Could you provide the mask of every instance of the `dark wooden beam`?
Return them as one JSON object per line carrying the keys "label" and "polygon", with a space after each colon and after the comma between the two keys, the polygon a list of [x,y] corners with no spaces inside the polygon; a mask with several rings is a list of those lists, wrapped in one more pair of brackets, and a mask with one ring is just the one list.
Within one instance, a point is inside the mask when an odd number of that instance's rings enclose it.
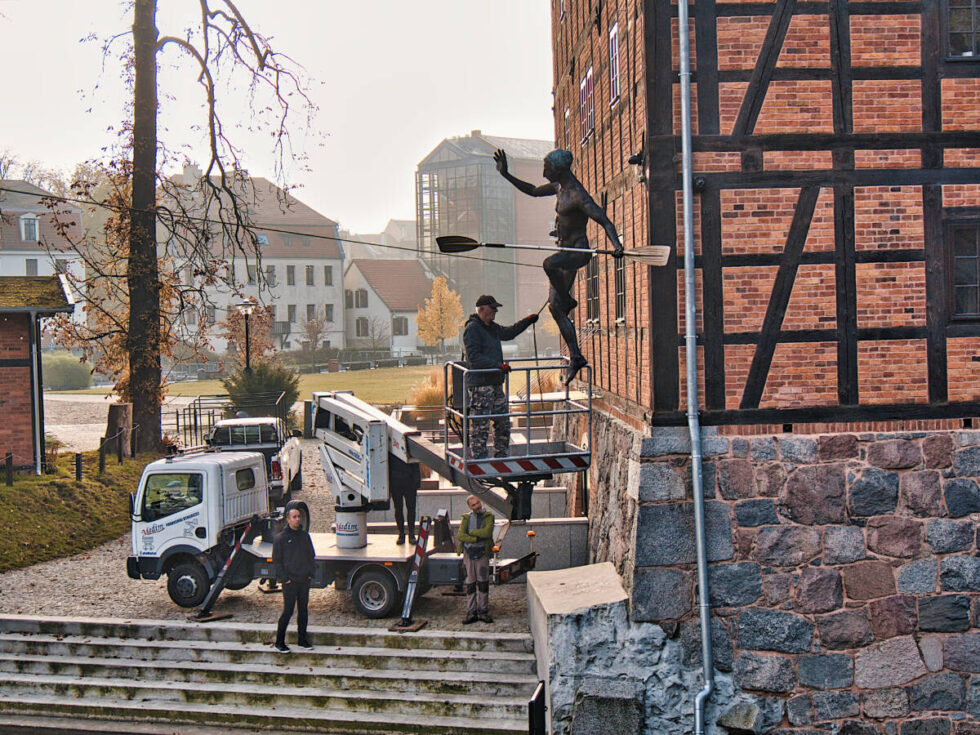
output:
{"label": "dark wooden beam", "polygon": [[[745,136],[717,136],[703,135],[695,136],[692,141],[692,150],[696,152],[737,152],[754,148],[777,151],[809,151],[851,148],[863,150],[886,149],[907,149],[920,148],[925,145],[935,145],[942,148],[980,147],[980,131],[937,131],[933,133],[913,132],[898,132],[864,133],[845,135],[836,135],[832,133],[786,133]],[[675,143],[675,136],[671,135],[649,138],[647,142],[653,147],[666,144],[672,147]]]}
{"label": "dark wooden beam", "polygon": [[[911,186],[965,184],[980,184],[980,168],[943,168],[939,169],[881,169],[802,171],[774,171],[754,172],[738,171],[698,174],[708,185],[722,189],[777,188],[794,188],[802,186],[833,186],[837,184],[852,186]],[[679,176],[675,181],[675,188],[680,188]]]}
{"label": "dark wooden beam", "polygon": [[793,219],[788,233],[783,259],[776,276],[763,324],[759,342],[756,348],[740,404],[740,408],[754,408],[758,406],[765,386],[782,323],[791,294],[795,278],[820,189],[812,185],[801,189]]}
{"label": "dark wooden beam", "polygon": [[[715,411],[702,411],[699,416],[701,424],[706,426],[729,425],[835,423],[904,420],[928,420],[969,418],[980,417],[980,402],[944,403],[842,406],[815,406],[787,409],[758,409]],[[650,419],[651,426],[682,426],[688,424],[685,412],[654,414]]]}
{"label": "dark wooden beam", "polygon": [[718,134],[720,130],[718,85],[719,81],[717,42],[717,0],[700,0],[695,6],[693,16],[695,23],[695,47],[697,51],[697,68],[692,80],[696,75],[697,93],[697,117],[699,134]]}
{"label": "dark wooden beam", "polygon": [[[863,250],[854,252],[855,263],[892,263],[925,261],[925,250],[920,248],[909,248],[892,250]],[[779,265],[782,257],[780,253],[743,253],[743,254],[722,255],[721,262],[722,267],[774,267]],[[812,251],[801,254],[800,265],[822,265],[836,263],[836,253],[831,251]],[[704,267],[704,260],[702,256],[695,256],[695,268]],[[677,268],[682,268],[683,264],[679,263]]]}
{"label": "dark wooden beam", "polygon": [[715,189],[705,189],[700,194],[701,216],[702,283],[705,404],[709,409],[725,409],[725,397],[724,302],[724,289],[721,251],[722,247],[722,234],[720,192]]}
{"label": "dark wooden beam", "polygon": [[747,135],[752,133],[765,100],[768,89],[796,4],[796,0],[777,0],[767,32],[733,129],[734,135]]}

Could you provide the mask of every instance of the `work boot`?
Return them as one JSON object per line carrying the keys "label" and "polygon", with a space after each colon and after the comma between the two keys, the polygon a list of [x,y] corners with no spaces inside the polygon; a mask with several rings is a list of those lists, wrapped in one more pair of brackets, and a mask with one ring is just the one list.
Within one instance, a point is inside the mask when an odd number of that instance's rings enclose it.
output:
{"label": "work boot", "polygon": [[475,613],[469,613],[464,617],[463,622],[462,620],[463,625],[468,625],[476,622],[479,620],[479,616]]}
{"label": "work boot", "polygon": [[403,545],[405,542],[405,537],[403,533],[399,533],[396,540],[396,544],[399,545]]}
{"label": "work boot", "polygon": [[417,545],[417,539],[413,532],[412,534],[410,531],[408,538],[408,543],[411,545]]}
{"label": "work boot", "polygon": [[488,612],[485,612],[478,615],[479,620],[486,623],[493,623],[494,621]]}

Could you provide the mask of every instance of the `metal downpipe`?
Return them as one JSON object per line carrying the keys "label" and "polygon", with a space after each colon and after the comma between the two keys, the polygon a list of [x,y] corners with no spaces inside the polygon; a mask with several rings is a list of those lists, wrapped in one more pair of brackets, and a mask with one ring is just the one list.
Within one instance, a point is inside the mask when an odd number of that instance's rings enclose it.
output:
{"label": "metal downpipe", "polygon": [[703,687],[695,697],[695,735],[704,735],[704,706],[714,687],[713,662],[711,643],[710,614],[707,574],[707,563],[701,442],[698,409],[698,392],[696,346],[696,318],[694,264],[692,156],[692,134],[691,111],[689,13],[687,0],[681,0],[678,4],[679,65],[681,118],[684,266],[685,290],[685,347],[688,427],[690,432],[697,568],[698,598],[702,648]]}

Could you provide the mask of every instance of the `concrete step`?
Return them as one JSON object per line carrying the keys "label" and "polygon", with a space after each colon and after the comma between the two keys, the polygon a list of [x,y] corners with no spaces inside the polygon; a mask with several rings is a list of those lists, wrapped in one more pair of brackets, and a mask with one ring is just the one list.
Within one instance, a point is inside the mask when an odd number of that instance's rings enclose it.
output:
{"label": "concrete step", "polygon": [[[484,714],[476,718],[430,716],[410,719],[396,713],[376,712],[354,712],[343,710],[304,710],[258,705],[203,705],[188,701],[175,708],[171,703],[137,702],[122,700],[83,701],[69,696],[41,695],[13,698],[0,694],[0,732],[38,734],[35,721],[51,727],[55,715],[80,729],[59,728],[48,731],[62,735],[87,735],[91,733],[115,733],[165,735],[217,735],[229,727],[237,735],[245,728],[249,731],[346,734],[365,733],[415,733],[421,735],[504,735],[527,732],[526,718],[510,719]],[[156,723],[165,727],[158,730],[136,729],[136,721],[144,725]]]}
{"label": "concrete step", "polygon": [[[103,618],[68,618],[51,616],[2,615],[0,619],[0,633],[47,634],[53,636],[71,636],[83,638],[108,638],[148,640],[167,640],[248,643],[269,643],[275,638],[275,625],[226,622],[204,624],[177,620],[138,620]],[[312,642],[319,647],[349,647],[362,646],[387,649],[517,652],[528,653],[534,649],[530,635],[522,633],[482,632],[477,634],[465,632],[427,629],[410,633],[392,633],[384,629],[330,626],[311,626],[309,630]]]}
{"label": "concrete step", "polygon": [[4,616],[0,618],[0,735],[15,733],[26,735],[113,733],[160,735],[203,735],[232,729],[238,732],[409,733],[525,733],[527,702],[537,682],[535,657],[529,635],[426,630],[400,635],[373,628],[314,627],[309,630],[316,649],[283,655],[273,651],[274,626],[170,621]]}
{"label": "concrete step", "polygon": [[315,687],[325,689],[383,691],[395,689],[402,693],[426,693],[467,694],[475,698],[498,697],[520,698],[537,685],[537,677],[529,674],[507,674],[500,672],[455,671],[451,672],[426,671],[423,676],[418,671],[391,669],[372,670],[352,668],[348,669],[303,665],[290,665],[291,656],[280,656],[278,665],[259,664],[249,661],[247,665],[234,667],[230,664],[207,661],[149,661],[113,658],[77,657],[55,657],[48,655],[0,654],[0,682],[4,674],[109,679],[122,679],[145,682],[197,683],[226,682],[233,677],[237,683],[267,684],[288,687]]}
{"label": "concrete step", "polygon": [[[271,646],[273,634],[267,643],[250,643],[171,640],[141,640],[73,636],[18,634],[0,633],[0,653],[21,655],[128,659],[164,661],[207,661],[236,664],[247,661],[251,664],[279,665],[283,663],[283,655],[275,652]],[[311,652],[294,647],[289,657],[291,664],[337,668],[354,668],[429,671],[473,671],[527,674],[535,670],[534,654],[487,651],[457,651],[421,648],[416,650],[350,646],[324,646],[314,639],[317,649]]]}
{"label": "concrete step", "polygon": [[[485,713],[487,705],[468,694],[430,693],[414,692],[409,698],[399,691],[346,690],[237,682],[228,683],[194,682],[189,686],[178,686],[171,682],[102,678],[88,674],[84,676],[67,676],[0,673],[0,695],[23,698],[37,696],[70,696],[87,700],[122,700],[161,704],[168,703],[176,709],[186,703],[206,705],[257,706],[303,710],[313,709],[370,713],[381,711],[411,719],[422,717],[454,717],[477,718]],[[493,712],[500,718],[519,718],[525,711],[527,700],[523,697],[495,697],[493,701]]]}

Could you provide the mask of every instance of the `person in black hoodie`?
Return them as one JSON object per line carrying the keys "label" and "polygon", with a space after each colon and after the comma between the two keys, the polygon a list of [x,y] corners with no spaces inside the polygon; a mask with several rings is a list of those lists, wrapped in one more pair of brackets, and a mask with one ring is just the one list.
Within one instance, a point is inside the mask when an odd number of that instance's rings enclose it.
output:
{"label": "person in black hoodie", "polygon": [[314,570],[314,548],[309,533],[302,528],[302,520],[300,510],[294,507],[287,507],[285,518],[287,526],[275,539],[273,546],[273,564],[278,568],[283,590],[283,611],[279,619],[275,646],[275,650],[280,653],[289,653],[290,649],[286,646],[285,637],[287,628],[293,613],[294,607],[298,607],[297,618],[298,638],[297,645],[301,648],[309,650],[313,648],[307,637],[308,607],[310,584]]}
{"label": "person in black hoodie", "polygon": [[463,337],[466,360],[470,369],[493,369],[493,372],[473,373],[467,376],[469,411],[470,415],[505,414],[492,418],[471,418],[470,448],[473,458],[485,458],[488,453],[489,426],[492,420],[494,429],[494,457],[508,456],[511,422],[507,415],[509,411],[508,400],[503,388],[505,373],[511,368],[503,361],[502,340],[513,340],[538,319],[537,313],[530,315],[510,326],[499,325],[494,320],[497,310],[502,306],[492,295],[481,295],[476,302],[477,313],[471,315],[465,324]]}

